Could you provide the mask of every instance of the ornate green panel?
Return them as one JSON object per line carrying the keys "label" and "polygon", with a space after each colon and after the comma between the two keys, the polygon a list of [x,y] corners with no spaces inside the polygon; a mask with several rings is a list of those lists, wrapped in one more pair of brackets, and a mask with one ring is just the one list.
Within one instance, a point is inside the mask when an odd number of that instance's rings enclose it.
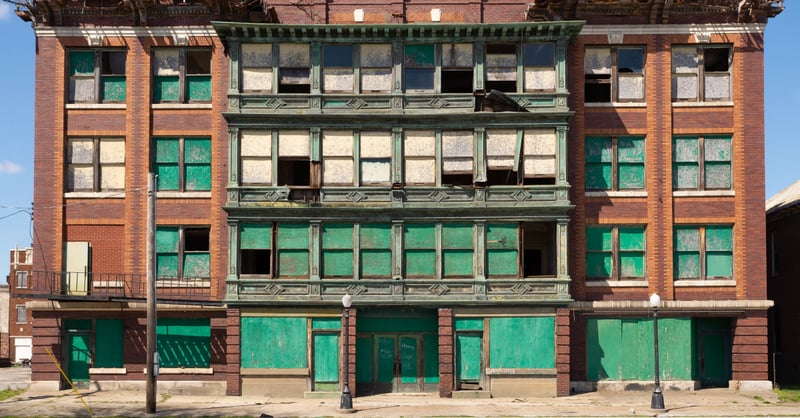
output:
{"label": "ornate green panel", "polygon": [[307,353],[307,318],[281,317],[241,317],[241,368],[308,368]]}
{"label": "ornate green panel", "polygon": [[489,322],[490,342],[490,367],[495,368],[555,368],[555,317],[521,317],[491,318]]}

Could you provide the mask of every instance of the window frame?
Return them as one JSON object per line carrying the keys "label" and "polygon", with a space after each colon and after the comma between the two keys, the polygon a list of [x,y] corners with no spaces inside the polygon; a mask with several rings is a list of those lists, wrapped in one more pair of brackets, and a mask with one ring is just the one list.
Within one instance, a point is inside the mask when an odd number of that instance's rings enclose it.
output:
{"label": "window frame", "polygon": [[[729,191],[734,189],[734,185],[733,176],[734,172],[733,161],[733,153],[734,147],[732,135],[725,135],[711,134],[709,135],[677,135],[672,137],[672,187],[673,191]],[[724,165],[727,166],[728,183],[726,187],[708,187],[709,167],[720,167]],[[727,141],[727,160],[717,159],[708,160],[707,140],[718,141]],[[694,164],[696,172],[695,175],[696,187],[679,187],[680,166],[688,166]],[[678,155],[678,141],[688,141],[690,140],[695,141],[697,150],[696,161],[685,160]]]}
{"label": "window frame", "polygon": [[16,305],[16,324],[27,324],[28,322],[27,308],[25,304],[21,305]]}
{"label": "window frame", "polygon": [[15,288],[20,289],[27,289],[28,287],[28,280],[29,272],[27,271],[16,271],[15,274]]}
{"label": "window frame", "polygon": [[[125,190],[126,175],[125,177],[126,158],[125,152],[126,144],[125,137],[103,136],[89,137],[79,136],[67,137],[65,165],[66,167],[65,184],[65,189],[66,193],[83,192],[93,193],[116,192],[121,192]],[[92,145],[91,156],[92,162],[73,162],[74,158],[72,143],[80,141],[87,142],[91,141]],[[122,182],[121,187],[115,188],[103,188],[103,174],[104,168],[122,168]],[[122,161],[113,161],[105,162],[101,161],[104,157],[102,146],[105,141],[105,143],[116,142],[122,142]],[[75,175],[73,171],[80,168],[89,168],[90,166],[92,170],[92,185],[91,189],[85,188],[75,188]]]}
{"label": "window frame", "polygon": [[[206,225],[159,225],[156,229],[156,281],[167,282],[173,280],[210,280],[211,276],[211,227]],[[187,276],[185,270],[187,255],[194,254],[201,255],[208,254],[208,267],[207,276]],[[187,231],[203,231],[206,236],[206,251],[187,249]],[[170,232],[168,229],[176,229],[177,235],[176,246],[177,244],[176,252],[170,251],[164,251],[161,243],[158,239],[159,232],[165,233]],[[161,274],[160,258],[174,253],[176,260],[176,275],[165,275]]]}
{"label": "window frame", "polygon": [[[619,46],[603,45],[591,45],[584,48],[584,103],[645,103],[647,91],[646,84],[647,50],[646,46],[629,45]],[[610,59],[608,77],[604,77],[605,73],[591,73],[588,50],[608,50]],[[620,50],[641,51],[641,67],[640,71],[631,71],[629,72],[620,70]],[[641,79],[641,97],[637,98],[620,98],[620,92],[621,80],[625,78],[632,78],[635,76]],[[589,100],[589,96],[595,96],[589,94],[590,86],[597,86],[609,84],[608,100]],[[604,65],[601,63],[591,63],[596,64]]]}
{"label": "window frame", "polygon": [[[69,48],[67,52],[67,86],[66,91],[68,104],[126,104],[127,76],[127,50],[123,48]],[[92,73],[73,74],[73,55],[82,52],[87,53],[92,52],[94,57]],[[93,80],[93,98],[89,100],[76,100],[76,80]],[[106,90],[106,82],[114,78],[121,79],[121,83],[125,87],[120,90],[122,98],[116,100],[105,98]],[[117,60],[121,56],[122,73],[118,72],[120,63],[116,61],[110,54],[115,54]]]}
{"label": "window frame", "polygon": [[[618,282],[641,281],[646,280],[647,276],[647,226],[642,224],[587,224],[585,228],[585,252],[584,256],[585,270],[585,277],[587,281],[611,281]],[[607,254],[611,264],[611,270],[608,276],[591,275],[590,270],[593,263],[589,261],[590,255]],[[623,258],[625,254],[635,255],[641,259],[641,275],[623,275]],[[603,232],[607,231],[610,235],[610,248],[605,248],[606,243],[602,242],[603,248],[594,248],[591,244],[590,230],[595,230]],[[641,236],[641,248],[623,248],[621,234],[623,230],[628,230]]]}
{"label": "window frame", "polygon": [[[735,233],[733,224],[675,224],[673,227],[673,275],[676,282],[696,280],[707,282],[711,282],[729,280],[735,280],[735,271],[734,248]],[[728,257],[730,261],[727,267],[730,271],[730,275],[714,276],[709,276],[709,254]],[[698,272],[697,276],[686,276],[680,277],[680,255],[689,255],[697,253]],[[698,246],[697,250],[692,249],[680,250],[678,230],[691,231],[697,231],[698,237]],[[729,240],[727,249],[713,248],[709,249],[709,241],[712,241],[712,245],[718,245],[718,243],[708,239],[708,233],[709,229],[716,230],[727,230]]]}
{"label": "window frame", "polygon": [[[153,136],[151,140],[152,142],[152,157],[151,157],[153,172],[158,174],[156,189],[159,192],[174,192],[181,193],[204,192],[210,192],[213,187],[213,181],[212,140],[210,136]],[[187,142],[206,142],[201,146],[208,149],[207,161],[199,161],[201,160],[187,162]],[[192,168],[205,169],[208,173],[207,183],[209,188],[195,188],[189,189],[187,186],[191,184],[188,171]],[[159,152],[159,141],[166,143],[173,140],[177,140],[177,161],[161,160],[159,158],[173,158]],[[161,168],[174,167],[177,171],[177,188],[162,188],[162,184],[167,181],[164,175],[161,175]],[[164,149],[165,154],[168,149]]]}
{"label": "window frame", "polygon": [[[646,137],[633,135],[593,136],[592,135],[584,137],[584,167],[585,171],[584,186],[586,191],[642,191],[646,190]],[[611,180],[611,187],[601,188],[590,186],[590,168],[595,167],[604,167],[609,165]],[[641,167],[641,187],[622,187],[621,185],[623,176],[621,172],[624,167]],[[624,161],[621,154],[624,147],[620,147],[620,141],[641,142],[641,146],[636,148],[641,148],[641,161]],[[609,162],[602,160],[604,152],[599,153],[600,158],[597,162],[589,152],[590,148],[589,142],[599,142],[601,141],[610,141],[610,148],[603,148],[609,150],[611,161]]]}
{"label": "window frame", "polygon": [[[212,48],[208,47],[156,47],[152,48],[152,104],[207,104],[212,102],[213,96],[212,74],[213,54]],[[173,99],[164,99],[163,78],[177,78],[177,97]],[[202,96],[194,99],[191,92],[194,79],[200,79],[206,76],[208,92],[202,92]],[[177,68],[172,67],[162,68],[158,64],[171,61],[168,60],[159,59],[159,53],[166,53],[171,50],[177,51]],[[208,54],[208,72],[201,72],[202,68],[191,64],[189,54],[193,55]],[[164,70],[167,74],[159,74],[160,70]]]}
{"label": "window frame", "polygon": [[[678,44],[672,45],[671,58],[671,97],[673,103],[692,102],[733,102],[733,54],[734,50],[733,45],[724,43],[708,43],[706,44]],[[706,74],[710,75],[714,74],[718,75],[727,74],[727,97],[715,98],[707,98],[708,94],[706,82]],[[706,50],[711,49],[727,49],[727,71],[709,71],[706,67]],[[696,68],[694,72],[686,72],[676,71],[679,66],[676,60],[676,50],[687,50],[695,47],[696,53],[695,58]],[[696,81],[696,91],[694,97],[686,98],[680,98],[680,88],[678,80],[682,78],[688,78],[693,76]]]}

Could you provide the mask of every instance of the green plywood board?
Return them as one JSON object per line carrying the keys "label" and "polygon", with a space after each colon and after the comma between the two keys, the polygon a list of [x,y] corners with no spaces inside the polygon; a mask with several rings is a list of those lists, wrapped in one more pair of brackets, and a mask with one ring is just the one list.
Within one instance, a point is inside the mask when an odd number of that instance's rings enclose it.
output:
{"label": "green plywood board", "polygon": [[489,276],[516,276],[518,272],[518,267],[517,250],[488,250],[486,257],[486,264]]}
{"label": "green plywood board", "polygon": [[490,323],[490,368],[555,368],[555,319],[551,317],[509,317],[507,318],[491,318]]}
{"label": "green plywood board", "polygon": [[585,185],[587,189],[596,190],[607,190],[612,188],[612,167],[611,163],[586,163],[585,170],[586,168],[586,176]]}
{"label": "green plywood board", "polygon": [[353,255],[352,250],[334,250],[326,249],[322,251],[322,266],[323,276],[328,277],[336,276],[345,277],[353,277]]}
{"label": "green plywood board", "polygon": [[210,320],[206,318],[159,318],[157,325],[157,348],[160,358],[161,367],[210,367]]}
{"label": "green plywood board", "polygon": [[407,276],[424,277],[424,276],[431,277],[436,275],[436,254],[435,250],[406,250],[405,255],[405,270]]}
{"label": "green plywood board", "polygon": [[363,249],[389,249],[391,245],[391,224],[362,224],[360,227],[360,247]]}
{"label": "green plywood board", "polygon": [[279,264],[278,269],[280,276],[307,276],[309,272],[309,254],[308,250],[285,250],[279,250],[278,261]]}
{"label": "green plywood board", "polygon": [[105,368],[118,368],[124,366],[123,349],[123,322],[119,319],[96,319],[95,348],[95,354],[94,367]]}
{"label": "green plywood board", "polygon": [[239,227],[240,235],[239,240],[241,249],[271,249],[271,234],[272,228],[270,224],[241,224]]}
{"label": "green plywood board", "polygon": [[339,334],[315,334],[313,338],[314,342],[314,384],[338,382],[339,364],[339,360],[338,356],[339,350]]}
{"label": "green plywood board", "polygon": [[280,249],[304,249],[308,250],[309,246],[308,224],[297,224],[281,223],[278,225],[277,242],[277,247]]}
{"label": "green plywood board", "polygon": [[211,160],[211,146],[210,139],[206,138],[188,138],[184,140],[184,161],[188,164],[192,164],[203,163],[210,164]]}
{"label": "green plywood board", "polygon": [[69,56],[69,67],[70,75],[94,75],[95,54],[94,51],[70,51]]}
{"label": "green plywood board", "polygon": [[435,226],[432,224],[405,224],[404,244],[406,249],[434,249],[436,244],[435,239]]}
{"label": "green plywood board", "polygon": [[157,186],[158,190],[179,190],[180,173],[179,166],[175,163],[159,164],[161,163],[155,165],[155,173],[157,176]]}
{"label": "green plywood board", "polygon": [[429,67],[434,65],[434,47],[431,43],[426,45],[405,45],[404,62],[406,66],[413,67]]}
{"label": "green plywood board", "polygon": [[322,249],[349,249],[353,248],[353,224],[325,224],[321,226],[322,238]]}
{"label": "green plywood board", "polygon": [[516,251],[518,242],[517,233],[517,224],[487,224],[486,229],[486,244],[488,249],[499,249],[512,250]]}
{"label": "green plywood board", "polygon": [[178,76],[159,76],[154,79],[153,84],[154,88],[153,95],[153,101],[157,103],[164,102],[177,102],[179,99],[179,92],[180,80]]}
{"label": "green plywood board", "polygon": [[102,100],[105,102],[124,102],[126,99],[126,80],[125,76],[104,76],[101,83],[102,93]]}
{"label": "green plywood board", "polygon": [[360,258],[361,266],[361,274],[363,278],[376,277],[385,277],[391,275],[391,251],[388,249],[383,250],[379,249],[373,250],[361,250]]}
{"label": "green plywood board", "polygon": [[469,249],[473,248],[473,228],[471,224],[465,224],[461,225],[457,224],[444,224],[442,227],[442,248],[447,249]]}
{"label": "green plywood board", "polygon": [[399,338],[400,362],[400,379],[401,383],[417,383],[419,374],[418,363],[419,340],[415,337],[409,337],[403,336]]}
{"label": "green plywood board", "polygon": [[308,368],[306,318],[262,317],[241,317],[241,368]]}
{"label": "green plywood board", "polygon": [[158,252],[177,253],[179,249],[179,240],[178,227],[158,227],[156,233],[156,251]]}
{"label": "green plywood board", "polygon": [[157,276],[162,277],[176,277],[178,274],[178,254],[157,254],[156,258],[157,272]]}
{"label": "green plywood board", "polygon": [[357,353],[356,358],[356,379],[358,383],[372,383],[374,374],[374,341],[372,335],[367,336],[359,336],[356,341],[356,349]]}
{"label": "green plywood board", "polygon": [[340,330],[342,325],[341,318],[316,318],[312,319],[312,330]]}
{"label": "green plywood board", "polygon": [[410,333],[415,332],[425,332],[438,333],[438,320],[434,313],[429,316],[417,316],[403,315],[403,313],[397,313],[397,316],[371,316],[360,313],[357,324],[357,330],[359,333],[364,332],[395,332],[399,333],[406,332]]}
{"label": "green plywood board", "polygon": [[448,277],[457,277],[473,276],[473,250],[442,250],[443,266],[443,276]]}
{"label": "green plywood board", "polygon": [[184,256],[183,277],[188,278],[206,278],[210,277],[210,253],[185,253]]}
{"label": "green plywood board", "polygon": [[377,383],[391,383],[394,377],[395,345],[395,338],[393,337],[377,336],[377,375],[376,377]]}
{"label": "green plywood board", "polygon": [[457,350],[456,359],[456,363],[457,378],[458,382],[479,382],[481,375],[481,367],[482,335],[473,333],[469,334],[459,333],[456,337]]}
{"label": "green plywood board", "polygon": [[199,102],[206,102],[211,100],[211,76],[187,76],[187,86],[186,84],[187,97],[189,101]]}
{"label": "green plywood board", "polygon": [[482,331],[484,328],[484,318],[457,318],[454,322],[454,326],[457,331],[473,330],[474,331]]}
{"label": "green plywood board", "polygon": [[439,383],[439,364],[438,335],[434,334],[423,334],[424,356],[424,383],[429,384]]}

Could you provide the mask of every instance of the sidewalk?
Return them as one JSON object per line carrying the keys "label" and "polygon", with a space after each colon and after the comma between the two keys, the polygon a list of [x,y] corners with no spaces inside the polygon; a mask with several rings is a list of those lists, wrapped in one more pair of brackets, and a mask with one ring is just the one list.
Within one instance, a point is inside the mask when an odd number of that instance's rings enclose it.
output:
{"label": "sidewalk", "polygon": [[[662,417],[759,416],[800,416],[800,403],[780,403],[773,392],[746,394],[724,389],[704,389],[696,391],[669,391],[664,393],[666,412],[657,413],[649,410],[651,392],[640,391],[588,393],[559,398],[540,398],[518,399],[505,398],[487,399],[445,399],[433,394],[393,394],[359,397],[353,400],[355,411],[350,413],[339,410],[339,399],[280,399],[226,396],[171,396],[164,393],[158,393],[155,416],[225,416],[276,417],[344,416],[355,417],[524,417],[555,416],[571,417],[590,416],[658,416]],[[90,416],[89,410],[72,390],[50,393],[25,393],[0,403],[0,416]],[[141,391],[111,391],[105,392],[82,392],[82,396],[94,416],[152,416],[145,413],[145,393]]]}

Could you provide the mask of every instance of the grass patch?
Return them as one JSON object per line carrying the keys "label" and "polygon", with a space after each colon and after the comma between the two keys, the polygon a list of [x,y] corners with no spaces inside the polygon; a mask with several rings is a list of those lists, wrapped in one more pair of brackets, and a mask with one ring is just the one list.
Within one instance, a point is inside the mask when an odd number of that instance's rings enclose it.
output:
{"label": "grass patch", "polygon": [[783,402],[800,403],[800,386],[796,385],[792,385],[788,386],[784,386],[776,389],[776,393],[777,393],[780,401]]}
{"label": "grass patch", "polygon": [[2,401],[11,398],[20,394],[24,393],[26,389],[18,389],[14,390],[10,389],[8,389],[0,391],[0,401]]}

